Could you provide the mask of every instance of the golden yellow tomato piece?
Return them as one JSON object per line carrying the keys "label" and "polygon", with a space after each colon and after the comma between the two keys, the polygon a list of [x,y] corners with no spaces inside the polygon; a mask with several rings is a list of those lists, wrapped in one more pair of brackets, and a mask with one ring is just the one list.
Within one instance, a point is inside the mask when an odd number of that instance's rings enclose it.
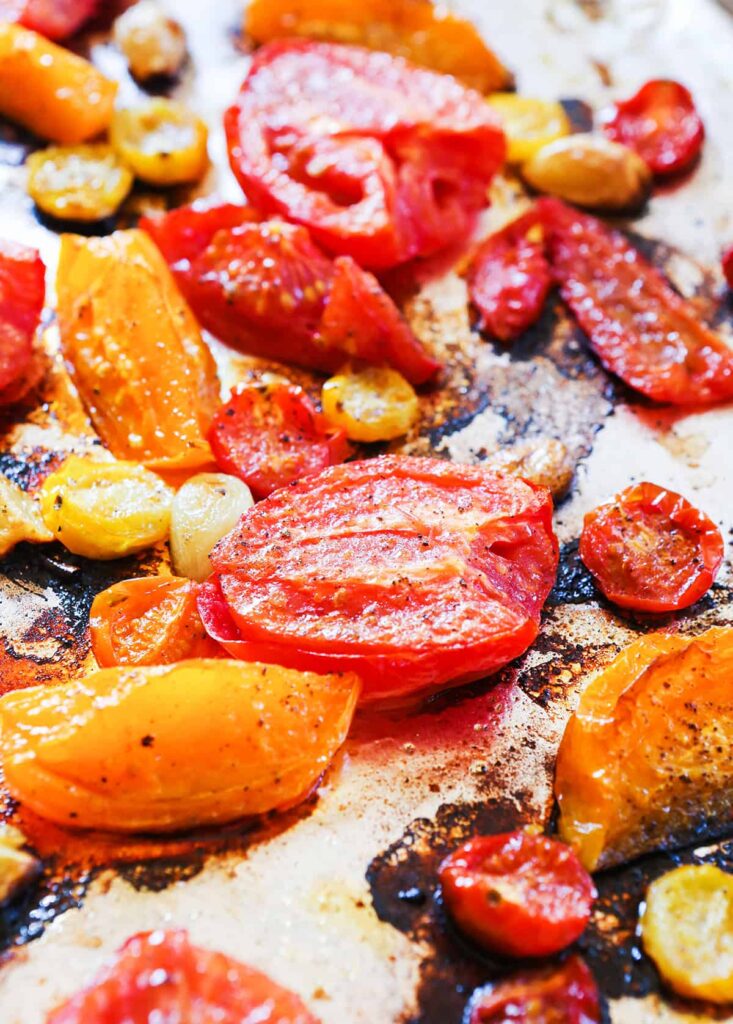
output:
{"label": "golden yellow tomato piece", "polygon": [[143,549],[165,539],[169,529],[173,492],[158,476],[138,464],[130,462],[103,462],[72,455],[44,481],[40,492],[41,510],[45,524],[55,537],[72,552],[89,558],[110,559],[121,557]]}
{"label": "golden yellow tomato piece", "polygon": [[488,98],[488,103],[500,118],[507,138],[507,161],[514,163],[522,163],[530,158],[540,149],[547,144],[570,133],[571,125],[561,104],[554,101],[547,101],[510,93],[496,93]]}
{"label": "golden yellow tomato piece", "polygon": [[53,536],[44,523],[38,504],[33,498],[5,476],[0,473],[0,557],[5,555],[20,541],[47,542],[53,540]]}
{"label": "golden yellow tomato piece", "polygon": [[28,157],[28,192],[38,207],[46,213],[58,218],[85,221],[97,221],[115,213],[128,194],[133,184],[133,175],[119,158],[111,146],[103,144],[68,147],[52,147],[35,152]]}
{"label": "golden yellow tomato piece", "polygon": [[207,127],[200,118],[182,104],[162,98],[155,98],[138,107],[120,110],[114,114],[110,131],[110,140],[121,157],[132,169],[137,177],[150,184],[163,186],[194,182],[201,178],[207,166]]}
{"label": "golden yellow tomato piece", "polygon": [[194,659],[167,666],[115,667],[51,687],[37,687],[11,692],[0,700],[0,740],[6,785],[14,797],[37,813],[60,824],[116,831],[167,831],[234,820],[294,804],[309,794],[347,735],[361,684],[354,674],[319,675],[275,666],[217,659]]}
{"label": "golden yellow tomato piece", "polygon": [[644,947],[668,985],[681,995],[721,1003],[733,1002],[733,876],[713,865],[688,865],[673,870],[651,883],[646,896],[646,906],[641,919],[641,931]]}
{"label": "golden yellow tomato piece", "polygon": [[322,403],[324,415],[333,424],[343,429],[350,439],[365,442],[384,441],[403,436],[415,422],[418,415],[418,402],[416,393],[407,380],[396,370],[386,367],[370,367],[356,370],[347,367],[324,383],[322,391]]}

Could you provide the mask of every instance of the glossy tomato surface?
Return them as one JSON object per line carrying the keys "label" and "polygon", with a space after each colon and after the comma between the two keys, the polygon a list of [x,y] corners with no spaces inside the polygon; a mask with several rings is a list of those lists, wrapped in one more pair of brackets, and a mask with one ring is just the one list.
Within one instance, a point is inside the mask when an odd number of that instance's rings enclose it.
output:
{"label": "glossy tomato surface", "polygon": [[100,0],[0,0],[0,21],[4,20],[18,22],[28,28],[33,30],[50,39],[62,40],[74,34],[97,13],[101,6]]}
{"label": "glossy tomato surface", "polygon": [[463,1024],[599,1024],[601,1018],[600,998],[594,976],[580,956],[572,956],[562,964],[519,974],[477,989],[466,1007]]}
{"label": "glossy tomato surface", "polygon": [[192,945],[185,930],[140,933],[131,937],[119,950],[116,961],[102,970],[92,984],[49,1015],[47,1024],[207,1024],[241,1024],[245,1021],[270,1021],[277,1024],[319,1024],[299,998],[258,971],[228,956]]}
{"label": "glossy tomato surface", "polygon": [[733,398],[733,348],[700,321],[698,309],[679,295],[661,275],[620,232],[608,229],[599,219],[583,214],[556,199],[542,199],[539,203],[546,232],[551,264],[563,296],[604,366],[631,387],[657,402],[681,404],[722,402]]}
{"label": "glossy tomato surface", "polygon": [[442,862],[439,873],[445,904],[459,928],[480,945],[492,952],[507,956],[528,957],[549,955],[565,948],[581,935],[589,919],[596,892],[591,878],[569,846],[545,836],[517,831],[490,836],[481,836],[467,842]]}
{"label": "glossy tomato surface", "polygon": [[506,154],[503,132],[482,97],[450,77],[422,69],[382,52],[305,40],[281,40],[267,44],[256,53],[236,103],[227,111],[225,122],[231,165],[247,196],[261,209],[282,214],[309,227],[317,241],[334,253],[352,255],[363,267],[384,268],[435,252],[466,237],[476,212],[486,205],[486,188]]}
{"label": "glossy tomato surface", "polygon": [[[552,503],[548,490],[474,466],[455,465],[440,460],[392,455],[335,467],[272,495],[245,516],[212,552],[213,586],[219,589],[231,619],[224,645],[234,656],[317,670],[355,670],[364,680],[364,700],[408,699],[429,690],[490,674],[524,651],[537,635],[541,608],[554,580],[558,548],[552,528]],[[221,623],[199,605],[205,625],[214,636]]]}
{"label": "glossy tomato surface", "polygon": [[45,294],[45,268],[37,250],[17,243],[0,239],[0,405],[7,404],[21,397],[25,389],[25,379],[31,368],[34,335],[39,324]]}
{"label": "glossy tomato surface", "polygon": [[643,482],[623,490],[612,502],[598,507],[586,515],[580,543],[581,558],[594,577],[598,586],[607,598],[622,607],[651,612],[673,611],[689,606],[702,597],[712,585],[722,562],[724,546],[720,531],[710,519],[677,493],[648,482]]}

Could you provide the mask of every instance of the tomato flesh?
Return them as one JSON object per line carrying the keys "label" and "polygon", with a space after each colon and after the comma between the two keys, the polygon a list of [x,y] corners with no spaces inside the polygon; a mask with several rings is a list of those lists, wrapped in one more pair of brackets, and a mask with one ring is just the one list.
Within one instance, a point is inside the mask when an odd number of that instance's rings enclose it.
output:
{"label": "tomato flesh", "polygon": [[573,956],[560,965],[555,965],[518,975],[484,986],[476,991],[469,1002],[464,1018],[465,1024],[600,1024],[601,1016],[600,998],[594,976],[580,956]]}
{"label": "tomato flesh", "polygon": [[111,1024],[124,1020],[125,1024],[149,1024],[153,1021],[201,1023],[215,1020],[219,1024],[240,1024],[244,1021],[276,1021],[280,1024],[318,1024],[299,998],[258,971],[228,956],[192,945],[185,930],[140,933],[129,938],[118,952],[116,961],[100,972],[93,983],[49,1015],[47,1024]]}
{"label": "tomato flesh", "polygon": [[591,878],[569,846],[545,836],[518,831],[490,836],[481,836],[467,842],[444,860],[439,869],[440,882],[446,907],[461,930],[483,947],[501,955],[520,957],[546,956],[564,949],[581,935],[589,920],[593,901],[597,894]]}
{"label": "tomato flesh", "polygon": [[612,114],[604,123],[604,130],[608,137],[633,149],[643,158],[654,174],[660,176],[678,173],[690,167],[700,154],[705,135],[704,126],[689,91],[679,83],[669,80],[653,80],[644,84],[634,96],[627,100],[616,104]]}
{"label": "tomato flesh", "polygon": [[453,78],[418,68],[403,60],[357,47],[298,40],[281,40],[267,44],[256,53],[236,103],[227,111],[225,122],[231,166],[246,194],[258,207],[307,226],[319,243],[336,254],[350,255],[364,267],[388,268],[418,256],[426,256],[466,237],[476,212],[486,205],[486,188],[505,157],[504,135],[482,97]]}
{"label": "tomato flesh", "polygon": [[50,39],[62,40],[74,34],[95,15],[99,6],[98,0],[0,0],[0,21],[8,21],[17,22]]}
{"label": "tomato flesh", "polygon": [[618,232],[609,230],[599,219],[580,213],[556,199],[542,199],[539,203],[548,241],[550,261],[562,295],[604,366],[631,387],[657,402],[679,404],[722,402],[733,398],[733,350],[715,333],[700,322],[698,311],[671,288],[666,279]]}
{"label": "tomato flesh", "polygon": [[24,381],[32,362],[34,336],[39,324],[45,295],[45,268],[39,254],[35,249],[9,241],[0,240],[0,404],[7,404],[20,398],[25,390]]}
{"label": "tomato flesh", "polygon": [[607,598],[622,607],[651,612],[667,612],[687,607],[701,598],[712,585],[722,563],[724,544],[720,531],[710,519],[677,493],[648,482],[643,482],[623,490],[611,503],[600,506],[586,515],[580,543],[581,558],[594,577],[598,586]]}

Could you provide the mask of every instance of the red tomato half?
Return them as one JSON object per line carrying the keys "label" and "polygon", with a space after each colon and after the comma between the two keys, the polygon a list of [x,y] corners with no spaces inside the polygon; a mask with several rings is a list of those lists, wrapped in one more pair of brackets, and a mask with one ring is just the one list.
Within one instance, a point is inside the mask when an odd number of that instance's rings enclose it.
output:
{"label": "red tomato half", "polygon": [[680,495],[651,483],[645,482],[625,489],[610,503],[599,507],[586,515],[580,543],[580,556],[606,598],[622,607],[651,612],[666,612],[688,607],[703,596],[713,583],[722,562],[724,545],[721,533],[712,521]]}
{"label": "red tomato half", "polygon": [[733,246],[730,246],[723,254],[721,262],[724,275],[729,288],[733,290]]}
{"label": "red tomato half", "polygon": [[486,204],[486,188],[505,157],[504,135],[483,98],[450,76],[430,72],[383,52],[299,39],[274,41],[257,51],[236,103],[226,112],[225,123],[231,165],[247,196],[260,208],[306,225],[319,243],[334,253],[350,255],[365,267],[384,268],[435,252],[467,236],[475,213]]}
{"label": "red tomato half", "polygon": [[551,270],[545,254],[541,223],[535,211],[530,211],[487,238],[477,250],[468,272],[468,284],[471,301],[480,314],[479,327],[503,342],[513,341],[539,319],[552,283]]}
{"label": "red tomato half", "polygon": [[546,229],[550,260],[562,294],[604,366],[631,387],[657,402],[679,404],[720,402],[733,399],[733,350],[715,333],[700,322],[698,310],[675,292],[664,277],[650,265],[620,232],[609,230],[600,220],[579,212],[556,199],[543,199],[538,202]]}
{"label": "red tomato half", "polygon": [[667,80],[648,81],[631,99],[615,104],[613,112],[603,125],[604,131],[610,138],[635,150],[645,161],[655,175],[673,174],[689,168],[698,156],[704,140],[704,126],[689,91],[678,82]]}
{"label": "red tomato half", "polygon": [[205,626],[233,656],[317,671],[355,670],[363,679],[363,700],[405,699],[429,690],[490,674],[527,649],[538,633],[540,610],[555,578],[558,549],[552,526],[552,500],[547,490],[476,466],[455,465],[441,460],[390,455],[335,467],[274,494],[250,511],[212,553],[213,585],[219,586],[238,634],[203,602],[198,606]]}
{"label": "red tomato half", "polygon": [[513,976],[485,986],[475,991],[466,1009],[464,1024],[600,1024],[601,1018],[600,998],[594,977],[580,956],[572,956],[561,965],[555,965]]}
{"label": "red tomato half", "polygon": [[101,971],[93,983],[48,1016],[47,1024],[148,1024],[154,1021],[164,1024],[194,1024],[215,1021],[219,1024],[241,1024],[245,1021],[267,1021],[279,1024],[319,1024],[299,998],[261,973],[221,953],[200,948],[191,944],[185,930],[140,933],[128,939],[118,952],[116,961]]}
{"label": "red tomato half", "polygon": [[569,846],[546,836],[518,831],[490,836],[481,836],[469,841],[444,860],[438,871],[446,907],[461,930],[483,947],[501,955],[519,957],[545,956],[560,951],[575,941],[583,932],[590,918],[592,904],[597,894],[592,879]]}
{"label": "red tomato half", "polygon": [[94,16],[99,6],[98,0],[0,0],[0,21],[18,22],[27,27],[50,39],[62,40],[74,34],[89,20]]}
{"label": "red tomato half", "polygon": [[6,404],[21,397],[25,390],[25,379],[30,370],[33,352],[33,342],[39,322],[45,295],[45,268],[38,252],[32,248],[12,242],[0,240],[0,404]]}

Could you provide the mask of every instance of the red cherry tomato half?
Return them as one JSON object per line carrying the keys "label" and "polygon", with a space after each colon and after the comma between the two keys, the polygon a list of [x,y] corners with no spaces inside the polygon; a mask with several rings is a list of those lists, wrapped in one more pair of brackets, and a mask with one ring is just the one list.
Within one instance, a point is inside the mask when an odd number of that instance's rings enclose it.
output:
{"label": "red cherry tomato half", "polygon": [[362,678],[364,701],[409,699],[425,691],[490,674],[527,649],[538,633],[540,611],[555,578],[558,545],[552,529],[552,500],[547,490],[476,466],[462,466],[435,459],[391,455],[337,466],[275,493],[253,509],[212,552],[213,585],[218,585],[235,628],[211,606],[198,605],[205,626],[233,656],[317,671],[355,670]]}
{"label": "red cherry tomato half", "polygon": [[633,388],[657,402],[679,404],[722,402],[733,398],[733,350],[720,337],[700,322],[698,310],[675,292],[664,277],[648,263],[620,232],[609,230],[599,219],[580,213],[558,200],[545,198],[538,203],[546,231],[550,261],[562,295],[604,366]]}
{"label": "red cherry tomato half", "polygon": [[477,250],[468,272],[468,284],[471,301],[480,314],[479,327],[503,342],[513,341],[539,319],[552,283],[551,271],[544,249],[542,227],[536,212],[530,211],[486,239]]}
{"label": "red cherry tomato half", "polygon": [[580,956],[572,956],[563,963],[509,977],[476,990],[466,1008],[463,1024],[600,1024],[601,1018],[600,998],[594,977]]}
{"label": "red cherry tomato half", "polygon": [[118,952],[116,961],[100,972],[93,983],[48,1016],[46,1024],[141,1024],[210,1021],[220,1024],[241,1024],[245,1021],[271,1021],[280,1024],[319,1024],[299,998],[261,973],[223,954],[196,947],[190,943],[186,931],[141,932],[129,939]]}
{"label": "red cherry tomato half", "polygon": [[0,21],[17,22],[50,39],[62,40],[74,34],[97,13],[100,0],[0,0]]}
{"label": "red cherry tomato half", "polygon": [[608,599],[621,607],[652,612],[666,612],[688,607],[703,596],[713,583],[722,562],[724,545],[721,533],[712,521],[680,495],[649,482],[644,482],[622,491],[611,503],[600,506],[586,515],[580,543],[581,558],[594,577],[599,588]]}
{"label": "red cherry tomato half", "polygon": [[18,399],[26,391],[26,379],[31,370],[34,337],[39,323],[45,295],[45,268],[38,252],[32,248],[12,242],[0,240],[0,404],[7,404]]}
{"label": "red cherry tomato half", "polygon": [[548,837],[517,831],[491,836],[481,836],[469,841],[444,860],[439,869],[439,877],[446,907],[460,929],[481,946],[500,955],[519,957],[543,956],[558,952],[572,943],[581,935],[589,920],[593,901],[597,894],[591,878],[570,847]]}
{"label": "red cherry tomato half", "polygon": [[629,100],[618,102],[602,127],[608,137],[633,149],[643,158],[654,174],[660,176],[677,173],[689,167],[699,155],[704,139],[704,126],[690,93],[683,85],[671,80],[654,80],[648,82]]}
{"label": "red cherry tomato half", "polygon": [[385,268],[435,252],[466,237],[476,212],[486,205],[486,188],[505,157],[504,134],[481,95],[461,85],[455,78],[419,68],[389,54],[356,47],[292,39],[271,42],[257,51],[236,103],[226,112],[225,123],[231,165],[247,196],[258,208],[308,226],[317,242],[336,254],[351,255],[362,267]]}
{"label": "red cherry tomato half", "polygon": [[721,260],[723,273],[729,288],[733,290],[733,245],[724,252]]}

